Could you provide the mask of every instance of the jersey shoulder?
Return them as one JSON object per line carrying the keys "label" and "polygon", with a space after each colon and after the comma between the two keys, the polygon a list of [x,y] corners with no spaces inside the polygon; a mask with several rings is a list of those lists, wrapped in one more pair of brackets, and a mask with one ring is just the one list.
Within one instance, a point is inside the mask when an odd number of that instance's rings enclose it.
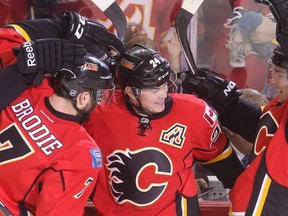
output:
{"label": "jersey shoulder", "polygon": [[201,124],[204,128],[212,128],[218,125],[218,119],[216,113],[204,100],[200,99],[193,95],[185,94],[171,94],[171,96],[173,100],[173,105],[172,112],[177,114],[175,115],[180,115],[177,113],[185,114],[185,119],[186,119],[193,124],[197,121],[197,125]]}
{"label": "jersey shoulder", "polygon": [[205,109],[208,105],[205,101],[193,95],[187,94],[179,94],[175,93],[177,94],[170,94],[173,100],[173,104],[175,108],[180,108],[184,111],[182,112],[186,111],[186,110],[191,112],[193,109],[193,112],[201,111],[205,110]]}

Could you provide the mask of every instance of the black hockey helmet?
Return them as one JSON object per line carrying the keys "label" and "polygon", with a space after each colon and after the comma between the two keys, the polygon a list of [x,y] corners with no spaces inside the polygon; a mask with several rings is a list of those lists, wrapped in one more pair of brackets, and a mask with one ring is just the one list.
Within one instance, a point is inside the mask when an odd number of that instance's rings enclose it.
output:
{"label": "black hockey helmet", "polygon": [[57,94],[64,97],[72,100],[75,102],[78,95],[80,93],[84,90],[92,90],[92,96],[95,102],[95,105],[104,102],[108,102],[111,100],[115,86],[113,83],[112,76],[108,66],[105,63],[94,56],[88,53],[87,53],[85,57],[85,64],[80,67],[81,75],[77,77],[70,71],[64,68],[60,71],[55,74],[54,78],[54,89]]}
{"label": "black hockey helmet", "polygon": [[[156,88],[171,80],[175,83],[176,77],[175,72],[171,69],[169,64],[167,60],[161,56],[155,51],[138,44],[134,46],[119,57],[118,64],[116,67],[116,82],[119,88],[123,91],[128,86],[140,89],[147,88]],[[172,74],[175,76],[171,79]]]}
{"label": "black hockey helmet", "polygon": [[271,59],[273,64],[280,67],[285,68],[287,68],[288,70],[288,61],[287,61],[284,53],[280,47],[279,46],[275,48],[273,52],[273,55]]}

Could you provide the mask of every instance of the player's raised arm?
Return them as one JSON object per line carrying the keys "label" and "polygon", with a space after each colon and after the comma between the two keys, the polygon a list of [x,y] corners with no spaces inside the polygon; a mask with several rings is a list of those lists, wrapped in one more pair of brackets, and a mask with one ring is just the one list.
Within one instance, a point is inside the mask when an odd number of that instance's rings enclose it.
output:
{"label": "player's raised arm", "polygon": [[[221,123],[232,131],[239,134],[247,140],[253,142],[254,137],[257,123],[261,114],[261,108],[253,104],[238,98],[242,94],[235,83],[229,80],[225,80],[211,73],[201,69],[198,72],[199,75],[188,74],[182,84],[183,89],[183,93],[188,93],[197,95],[204,100],[215,109],[216,109],[219,115],[219,119]],[[249,123],[243,121],[243,117],[244,118],[250,119]],[[251,128],[251,130],[247,130],[247,128]]]}
{"label": "player's raised arm", "polygon": [[9,104],[15,99],[27,88],[31,85],[38,86],[41,82],[46,74],[52,74],[60,70],[64,67],[70,69],[77,77],[81,71],[77,68],[85,63],[84,58],[86,51],[82,45],[72,43],[59,39],[42,39],[38,40],[25,42],[18,48],[14,49],[14,52],[17,56],[17,63],[4,68],[0,72],[0,110],[4,109]]}

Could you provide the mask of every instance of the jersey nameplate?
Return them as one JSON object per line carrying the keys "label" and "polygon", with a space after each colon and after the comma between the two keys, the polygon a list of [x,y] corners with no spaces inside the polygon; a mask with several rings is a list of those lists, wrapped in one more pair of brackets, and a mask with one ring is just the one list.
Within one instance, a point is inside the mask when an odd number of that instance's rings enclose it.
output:
{"label": "jersey nameplate", "polygon": [[26,97],[26,99],[19,103],[12,106],[11,105],[12,110],[20,123],[21,123],[22,127],[27,133],[28,135],[35,143],[41,150],[47,156],[53,153],[54,150],[63,147],[63,144],[53,135],[45,124],[43,124],[41,118],[37,115],[32,113],[34,112],[33,108],[30,103],[30,102]]}

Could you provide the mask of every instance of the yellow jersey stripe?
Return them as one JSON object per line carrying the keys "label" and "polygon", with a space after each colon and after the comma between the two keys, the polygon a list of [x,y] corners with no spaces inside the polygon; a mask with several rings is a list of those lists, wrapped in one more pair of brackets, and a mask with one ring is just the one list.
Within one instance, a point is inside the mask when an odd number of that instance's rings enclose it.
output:
{"label": "yellow jersey stripe", "polygon": [[228,157],[232,154],[232,148],[229,144],[229,147],[223,152],[219,155],[217,156],[213,159],[209,161],[205,162],[198,162],[201,164],[209,164],[217,162],[222,160]]}
{"label": "yellow jersey stripe", "polygon": [[182,212],[182,216],[187,216],[188,215],[187,208],[187,199],[186,198],[182,196],[181,200]]}
{"label": "yellow jersey stripe", "polygon": [[267,197],[268,191],[270,187],[272,181],[270,177],[266,174],[263,181],[261,188],[255,208],[253,212],[253,216],[257,216],[261,215],[264,205],[265,201]]}
{"label": "yellow jersey stripe", "polygon": [[18,25],[14,24],[9,24],[11,25],[7,25],[13,27],[25,40],[26,41],[31,41],[31,38],[30,37],[23,28]]}

